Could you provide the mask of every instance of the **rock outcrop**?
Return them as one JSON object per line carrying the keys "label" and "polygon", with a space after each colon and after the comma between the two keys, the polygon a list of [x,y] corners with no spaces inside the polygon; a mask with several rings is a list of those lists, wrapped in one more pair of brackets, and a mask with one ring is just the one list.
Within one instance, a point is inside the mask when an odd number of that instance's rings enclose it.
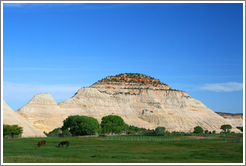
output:
{"label": "rock outcrop", "polygon": [[153,129],[159,126],[163,126],[169,131],[193,132],[195,126],[200,126],[205,130],[220,132],[221,125],[226,124],[231,124],[233,127],[232,131],[240,132],[231,122],[212,111],[199,101],[191,97],[185,92],[173,89],[169,86],[152,77],[141,74],[127,73],[114,76],[110,76],[103,79],[88,87],[83,87],[71,98],[57,104],[51,96],[47,94],[38,94],[26,105],[16,111],[29,121],[29,122],[42,131],[48,132],[53,130],[54,128],[61,127],[63,121],[67,116],[76,115],[90,116],[96,118],[100,122],[102,117],[109,115],[118,115],[122,117],[127,124],[145,128]]}
{"label": "rock outcrop", "polygon": [[231,124],[238,127],[243,127],[243,114],[239,113],[240,114],[234,114],[228,113],[216,112],[216,113],[229,121],[230,121]]}
{"label": "rock outcrop", "polygon": [[14,111],[7,105],[5,101],[3,101],[3,124],[12,125],[17,125],[23,127],[23,130],[22,137],[46,137],[43,133],[43,132],[37,129],[33,126],[24,118],[20,115]]}
{"label": "rock outcrop", "polygon": [[49,132],[56,128],[60,127],[63,125],[63,121],[67,116],[63,110],[59,107],[53,98],[50,94],[41,93],[36,95],[28,102],[28,103],[16,111],[18,113],[22,116],[28,120],[28,122],[41,131]]}

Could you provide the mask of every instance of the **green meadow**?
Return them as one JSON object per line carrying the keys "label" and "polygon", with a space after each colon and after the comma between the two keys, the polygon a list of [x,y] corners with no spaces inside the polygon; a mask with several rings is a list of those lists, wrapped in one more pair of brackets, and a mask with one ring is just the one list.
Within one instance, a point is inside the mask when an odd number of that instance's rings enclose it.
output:
{"label": "green meadow", "polygon": [[[3,140],[3,163],[243,163],[243,139],[241,137],[239,142],[234,140],[239,138],[228,137],[202,138],[198,139],[185,136],[176,137],[162,136],[109,136],[105,137],[74,137],[62,138],[58,137],[36,138],[26,138]],[[61,141],[69,141],[71,144],[67,147],[57,147]],[[46,144],[38,148],[38,141],[43,139],[46,139]]]}

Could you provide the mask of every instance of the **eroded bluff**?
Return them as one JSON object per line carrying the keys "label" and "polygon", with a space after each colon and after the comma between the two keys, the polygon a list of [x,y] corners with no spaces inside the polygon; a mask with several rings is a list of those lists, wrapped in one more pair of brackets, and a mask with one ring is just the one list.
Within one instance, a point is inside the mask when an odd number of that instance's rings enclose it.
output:
{"label": "eroded bluff", "polygon": [[[68,116],[73,115],[77,115],[90,116],[96,118],[100,122],[102,117],[109,115],[118,115],[122,117],[127,124],[145,128],[153,129],[159,126],[163,126],[169,131],[174,131],[193,132],[195,126],[200,126],[205,130],[220,132],[221,125],[226,124],[231,124],[233,127],[232,131],[239,132],[239,130],[226,119],[220,116],[208,108],[199,101],[191,97],[185,92],[172,89],[172,88],[156,79],[142,74],[132,74],[127,73],[114,76],[110,76],[103,79],[88,87],[83,87],[71,98],[63,102],[57,104],[50,98],[52,102],[47,104],[40,99],[34,101],[39,101],[37,102],[28,103],[28,109],[24,106],[17,111],[26,118],[39,129],[45,131],[51,131],[56,127],[62,125],[62,121]],[[38,115],[42,112],[42,116]]]}
{"label": "eroded bluff", "polygon": [[43,133],[43,132],[39,130],[29,123],[28,120],[23,117],[14,111],[9,107],[5,101],[3,101],[3,124],[10,125],[17,125],[23,127],[23,130],[22,137],[46,137]]}

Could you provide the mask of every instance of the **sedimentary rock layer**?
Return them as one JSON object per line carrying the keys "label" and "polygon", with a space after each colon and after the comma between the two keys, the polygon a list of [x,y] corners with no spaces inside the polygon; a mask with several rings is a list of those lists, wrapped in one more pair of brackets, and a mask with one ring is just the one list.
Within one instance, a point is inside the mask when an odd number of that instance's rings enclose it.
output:
{"label": "sedimentary rock layer", "polygon": [[216,113],[229,121],[230,121],[231,124],[238,127],[242,127],[243,125],[243,114],[236,114],[226,113],[216,112]]}
{"label": "sedimentary rock layer", "polygon": [[63,125],[63,121],[67,116],[63,110],[59,107],[53,98],[50,94],[41,93],[36,95],[28,102],[28,103],[16,111],[18,113],[22,116],[28,120],[28,122],[41,131],[49,132],[56,128],[60,127]]}
{"label": "sedimentary rock layer", "polygon": [[224,124],[231,124],[233,127],[232,131],[240,132],[234,124],[214,112],[199,101],[191,97],[185,92],[173,89],[169,86],[152,77],[141,74],[126,73],[107,77],[97,82],[89,87],[81,87],[72,98],[57,104],[50,94],[38,94],[27,104],[18,110],[17,112],[24,117],[39,130],[48,132],[53,130],[54,128],[61,127],[63,121],[67,116],[76,115],[90,116],[96,118],[100,122],[102,117],[109,115],[118,115],[122,117],[127,124],[145,128],[153,129],[159,126],[163,126],[169,131],[193,132],[195,126],[200,126],[205,130],[220,132],[221,131],[220,127]]}
{"label": "sedimentary rock layer", "polygon": [[3,101],[3,124],[12,125],[17,125],[23,127],[23,130],[22,137],[47,137],[43,134],[44,133],[33,126],[24,118],[20,115],[14,111],[7,105],[5,101]]}

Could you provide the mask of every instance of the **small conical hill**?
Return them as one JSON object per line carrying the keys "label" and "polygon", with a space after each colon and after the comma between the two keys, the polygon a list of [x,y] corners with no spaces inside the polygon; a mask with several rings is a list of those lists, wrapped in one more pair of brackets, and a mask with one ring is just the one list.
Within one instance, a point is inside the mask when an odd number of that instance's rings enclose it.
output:
{"label": "small conical hill", "polygon": [[28,122],[27,119],[26,119],[14,111],[7,105],[5,101],[3,101],[3,124],[12,125],[17,125],[23,127],[23,130],[22,137],[46,137],[43,133],[43,132],[37,129]]}
{"label": "small conical hill", "polygon": [[50,94],[42,93],[35,95],[28,103],[19,109],[18,108],[17,112],[28,120],[28,122],[41,131],[49,132],[58,127],[60,127],[63,125],[63,121],[67,116],[63,110],[59,107],[53,98]]}

